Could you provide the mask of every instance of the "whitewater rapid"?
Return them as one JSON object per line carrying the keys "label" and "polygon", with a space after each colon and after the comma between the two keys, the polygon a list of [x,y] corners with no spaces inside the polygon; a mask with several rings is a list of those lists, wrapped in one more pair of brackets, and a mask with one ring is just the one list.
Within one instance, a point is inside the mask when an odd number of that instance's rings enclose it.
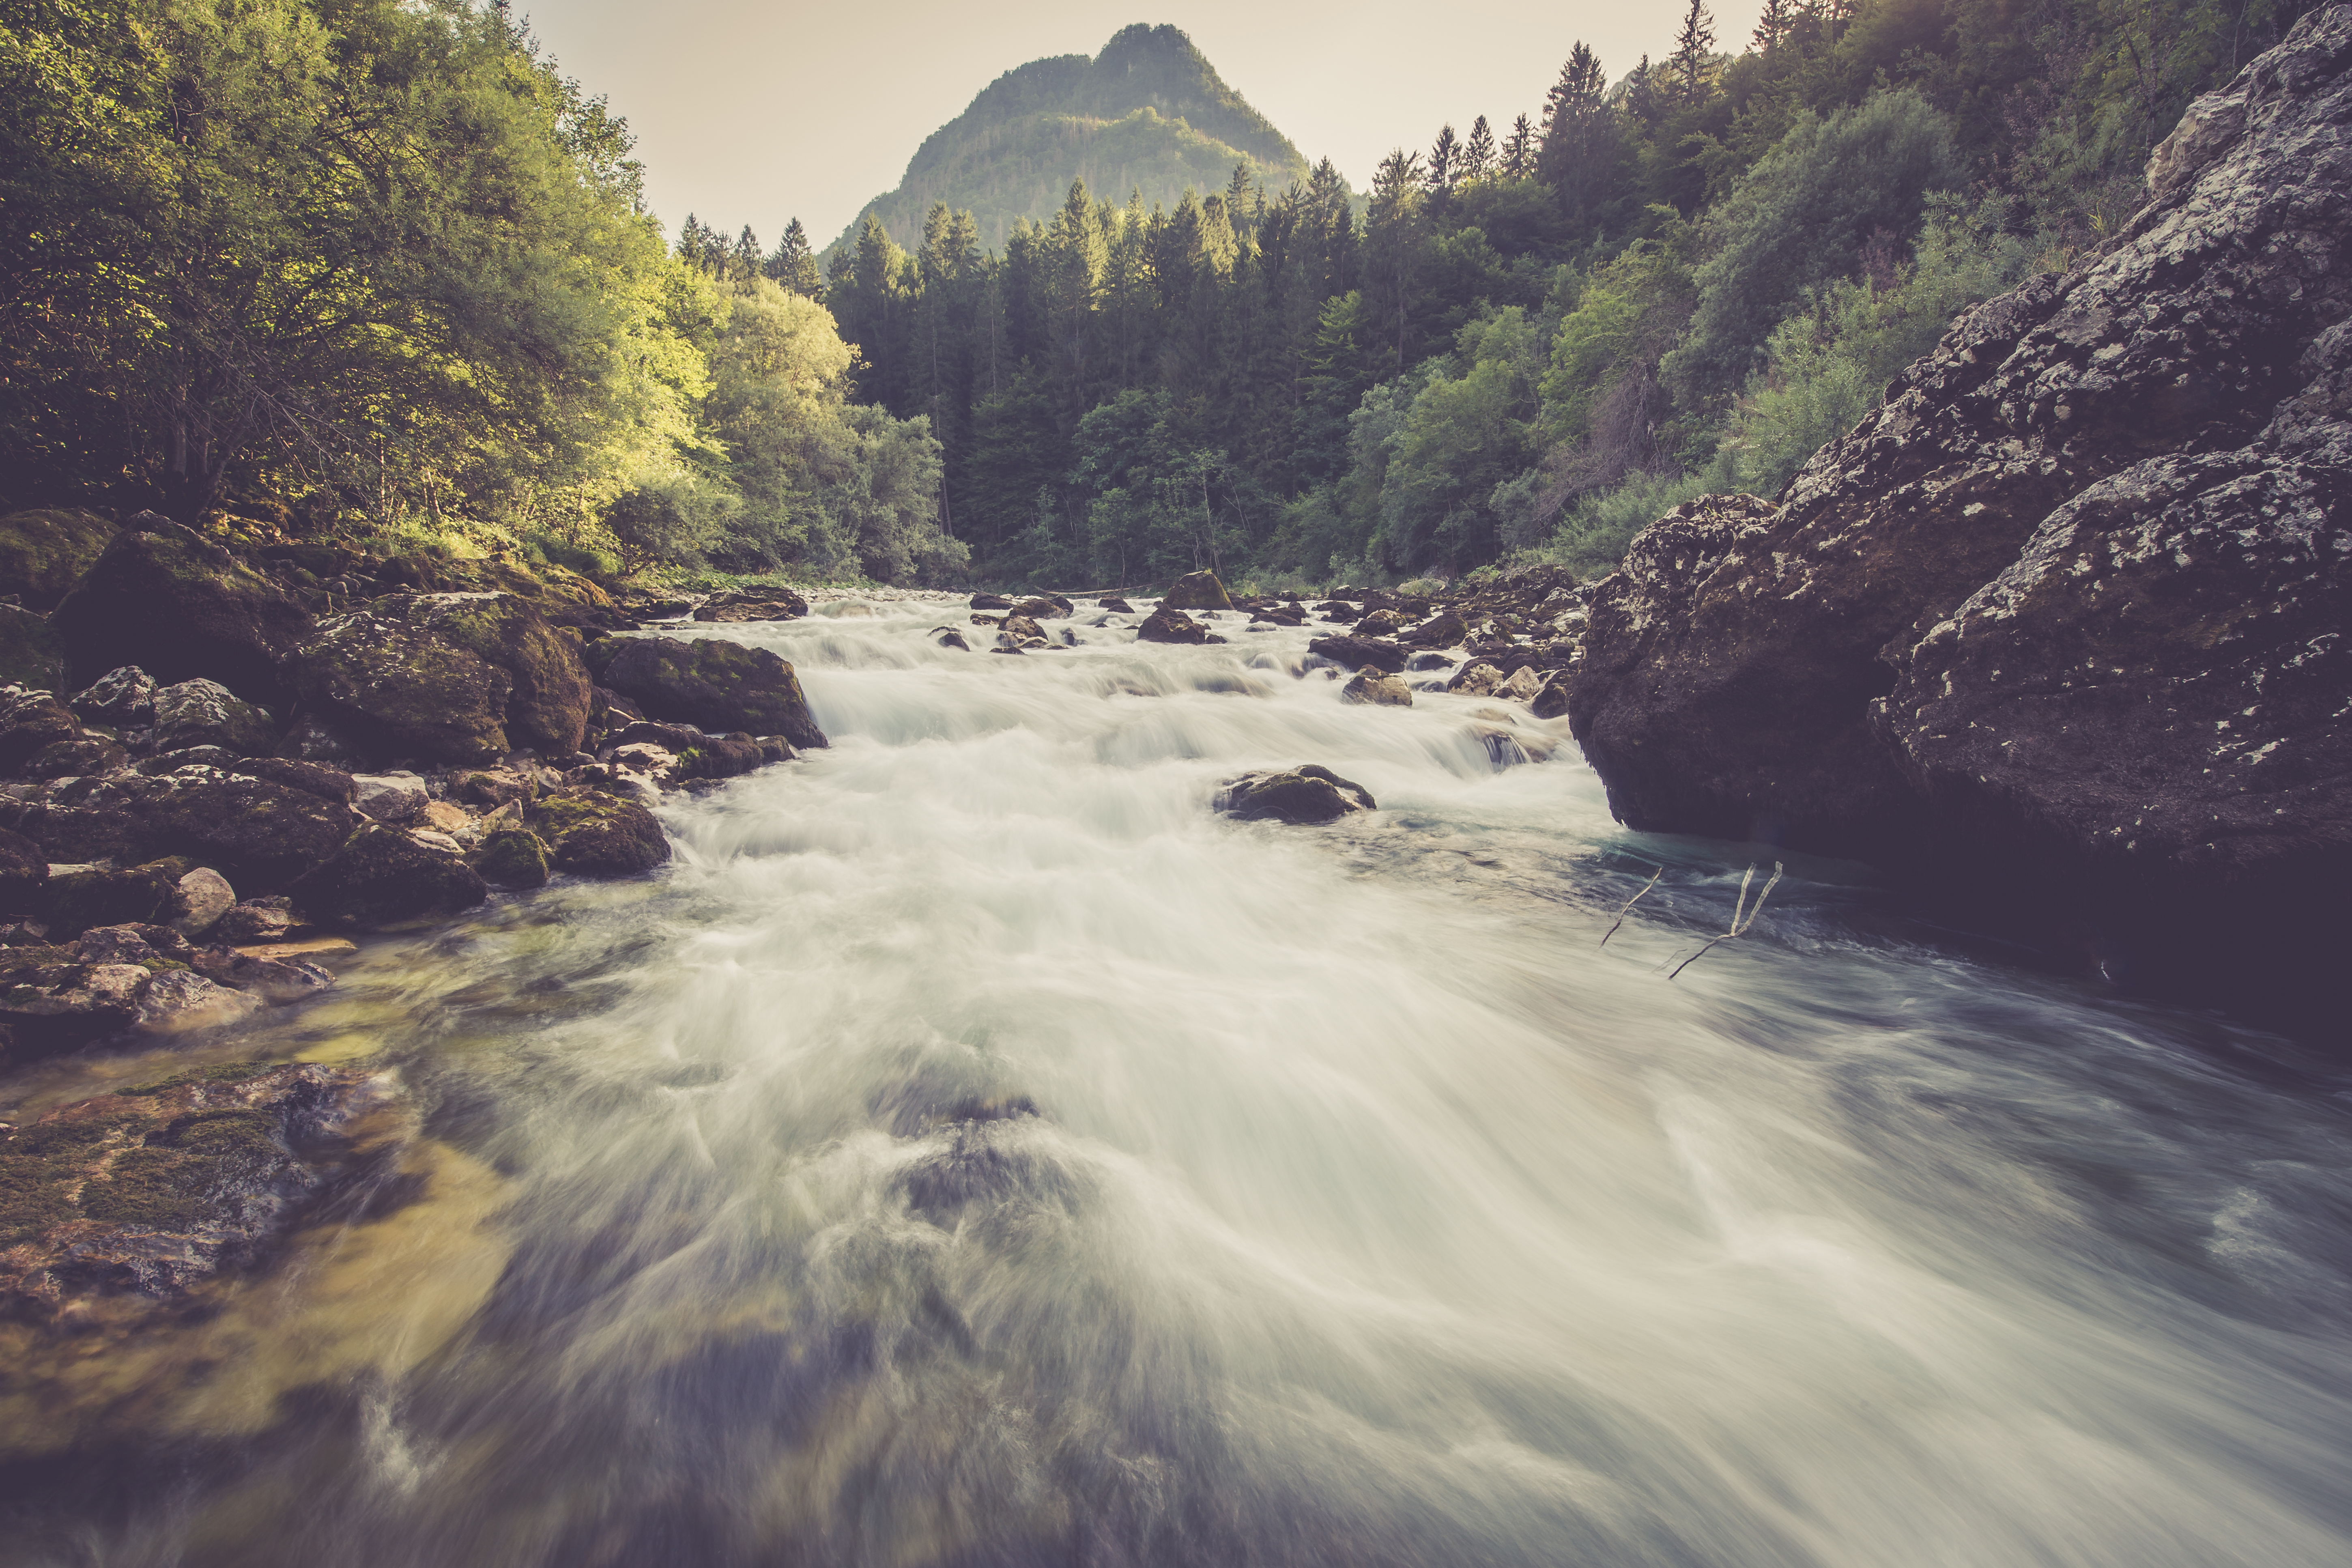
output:
{"label": "whitewater rapid", "polygon": [[[871,1563],[2332,1565],[2352,1561],[2352,1116],[2344,1085],[2280,1040],[2103,992],[1908,920],[1857,868],[1793,858],[1753,932],[1665,978],[1727,921],[1755,847],[1626,833],[1564,731],[1509,704],[1423,692],[1410,710],[1349,706],[1304,656],[1308,632],[1217,624],[1225,646],[1156,647],[1082,605],[1076,647],[1014,658],[936,647],[961,606],[841,601],[797,622],[719,629],[791,658],[832,747],[665,806],[677,861],[642,883],[555,887],[450,932],[380,942],[287,1047],[377,1051],[417,1094],[436,1170],[378,1285],[304,1305],[390,1247],[400,1212],[319,1236],[272,1297],[287,1328],[206,1373],[209,1402],[155,1419],[153,1486],[63,1504],[5,1561],[377,1565]],[[1234,822],[1210,809],[1223,778],[1316,762],[1369,787],[1381,809],[1319,828]],[[1603,948],[1601,938],[1655,867],[1664,875]]]}

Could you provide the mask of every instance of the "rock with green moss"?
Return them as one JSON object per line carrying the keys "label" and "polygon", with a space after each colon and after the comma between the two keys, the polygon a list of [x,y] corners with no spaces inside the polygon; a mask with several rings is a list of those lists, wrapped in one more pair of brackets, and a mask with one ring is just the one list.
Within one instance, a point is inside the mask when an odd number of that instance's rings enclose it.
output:
{"label": "rock with green moss", "polygon": [[688,642],[659,637],[618,638],[619,646],[601,645],[602,684],[639,703],[647,717],[716,731],[780,735],[798,749],[821,748],[829,743],[810,712],[792,665],[768,650],[730,641],[698,639]]}
{"label": "rock with green moss", "polygon": [[1213,571],[1200,571],[1180,577],[1160,600],[1161,609],[1229,611],[1234,607],[1223,584]]}
{"label": "rock with green moss", "polygon": [[531,604],[514,594],[481,592],[408,595],[377,607],[506,672],[511,684],[503,714],[504,731],[510,743],[551,755],[577,752],[590,716],[592,684],[574,637],[551,626]]}
{"label": "rock with green moss", "polygon": [[[351,808],[310,790],[256,776],[222,773],[206,768],[155,779],[134,797],[127,788],[121,792],[141,821],[142,841],[153,852],[180,854],[219,869],[236,885],[252,891],[274,891],[337,854],[360,819]],[[110,798],[113,792],[92,791],[91,798]]]}
{"label": "rock with green moss", "polygon": [[484,838],[473,860],[474,869],[493,888],[515,889],[542,887],[551,877],[551,847],[540,835],[521,826],[492,829]]}
{"label": "rock with green moss", "polygon": [[35,689],[59,690],[66,685],[66,660],[64,647],[44,616],[15,605],[0,605],[0,683],[17,683]]}
{"label": "rock with green moss", "polygon": [[0,516],[0,594],[15,594],[26,605],[41,610],[54,607],[88,573],[116,537],[117,526],[94,513],[76,509],[37,509]]}
{"label": "rock with green moss", "polygon": [[96,867],[63,871],[46,879],[42,914],[53,938],[63,940],[92,928],[167,921],[176,902],[177,879],[167,867],[144,866],[120,869]]}
{"label": "rock with green moss", "polygon": [[121,666],[136,665],[164,684],[201,678],[217,680],[249,701],[275,706],[289,695],[279,674],[279,661],[310,635],[311,616],[272,582],[238,563],[226,550],[185,527],[144,512],[128,521],[49,620],[78,678],[88,679]]}
{"label": "rock with green moss", "polygon": [[293,882],[287,890],[295,904],[319,923],[340,927],[383,928],[454,913],[484,903],[488,890],[482,878],[457,856],[425,845],[398,828],[368,822],[351,834],[336,854]]}
{"label": "rock with green moss", "polygon": [[306,707],[357,744],[381,757],[408,756],[457,762],[490,761],[510,750],[504,722],[513,680],[507,671],[399,616],[369,610],[332,617],[286,660],[286,677]]}
{"label": "rock with green moss", "polygon": [[55,742],[80,739],[84,732],[76,716],[47,690],[14,691],[0,689],[0,773],[21,773],[35,756]]}
{"label": "rock with green moss", "polygon": [[589,787],[573,785],[542,797],[529,808],[529,824],[548,844],[555,868],[586,877],[609,878],[636,874],[669,860],[671,852],[666,835],[649,811],[636,802]]}
{"label": "rock with green moss", "polygon": [[362,1118],[394,1092],[391,1080],[361,1068],[248,1062],[211,1067],[55,1110],[0,1140],[0,1309],[14,1317],[60,1325],[140,1314],[177,1300],[220,1271],[258,1262],[312,1199],[354,1171],[362,1145],[353,1135]]}
{"label": "rock with green moss", "polygon": [[158,751],[168,752],[196,746],[217,746],[238,755],[266,754],[276,744],[277,733],[268,716],[216,681],[198,679],[157,689],[152,700],[154,742]]}

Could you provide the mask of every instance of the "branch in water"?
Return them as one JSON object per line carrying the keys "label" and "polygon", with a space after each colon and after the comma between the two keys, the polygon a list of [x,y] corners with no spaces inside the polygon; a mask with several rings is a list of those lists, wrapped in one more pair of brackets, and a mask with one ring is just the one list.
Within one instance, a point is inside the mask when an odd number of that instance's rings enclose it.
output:
{"label": "branch in water", "polygon": [[1656,869],[1649,881],[1622,906],[1618,917],[1597,945],[1602,947],[1622,925],[1632,907],[1656,885],[1663,874],[1663,863]]}
{"label": "branch in water", "polygon": [[1751,863],[1743,879],[1732,922],[1726,933],[1711,940],[1696,952],[1677,965],[1668,976],[1670,983],[1691,964],[1722,942],[1738,938],[1752,928],[1770,893],[1784,873],[1784,864],[1776,861],[1774,872],[1759,895],[1753,911],[1748,910],[1745,903],[1756,867]]}

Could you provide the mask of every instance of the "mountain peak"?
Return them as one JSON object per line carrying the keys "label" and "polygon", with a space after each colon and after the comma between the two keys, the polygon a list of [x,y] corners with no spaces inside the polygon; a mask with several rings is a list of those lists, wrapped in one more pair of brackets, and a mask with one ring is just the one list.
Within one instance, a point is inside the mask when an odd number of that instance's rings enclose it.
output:
{"label": "mountain peak", "polygon": [[1137,23],[1118,29],[1096,56],[1072,55],[1036,59],[1005,72],[980,92],[963,112],[927,138],[911,161],[898,188],[869,203],[835,245],[852,240],[869,213],[903,243],[920,234],[924,215],[935,201],[974,211],[983,244],[1000,247],[1015,220],[1045,221],[1063,202],[1072,179],[1083,179],[1098,196],[1122,201],[1131,188],[1171,206],[1185,189],[1222,190],[1235,163],[1248,162],[1262,183],[1274,187],[1306,176],[1307,163],[1294,144],[1233,89],[1180,27]]}

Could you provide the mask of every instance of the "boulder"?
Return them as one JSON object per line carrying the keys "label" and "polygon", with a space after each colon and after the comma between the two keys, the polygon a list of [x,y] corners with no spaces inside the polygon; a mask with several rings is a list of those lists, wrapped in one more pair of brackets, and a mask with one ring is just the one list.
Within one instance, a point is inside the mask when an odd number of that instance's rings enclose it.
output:
{"label": "boulder", "polygon": [[334,974],[315,963],[245,954],[229,946],[216,944],[193,950],[186,958],[192,969],[217,984],[253,994],[275,1005],[308,999],[334,986]]}
{"label": "boulder", "polygon": [[1351,629],[1355,637],[1385,638],[1396,637],[1412,624],[1412,618],[1394,609],[1378,609],[1361,617]]}
{"label": "boulder", "polygon": [[88,1322],[102,1310],[108,1322],[181,1300],[208,1279],[260,1261],[313,1198],[352,1167],[359,1152],[351,1135],[360,1112],[383,1099],[386,1083],[363,1068],[248,1062],[202,1068],[135,1088],[74,1101],[11,1131],[0,1148],[0,1310],[14,1319],[62,1328]]}
{"label": "boulder", "polygon": [[740,623],[782,620],[807,616],[807,601],[793,590],[776,585],[761,585],[747,589],[723,592],[713,595],[696,607],[692,618],[704,623]]}
{"label": "boulder", "polygon": [[47,907],[49,863],[45,853],[35,842],[15,832],[0,828],[0,919],[16,920],[41,914]]}
{"label": "boulder", "polygon": [[1048,639],[1035,621],[1024,614],[1016,612],[1004,616],[997,641],[998,648],[1018,650],[1047,645]]}
{"label": "boulder", "polygon": [[350,808],[310,791],[253,776],[207,773],[179,773],[156,781],[138,808],[143,818],[142,841],[155,852],[178,854],[219,869],[235,883],[258,891],[278,889],[336,854],[359,820]]}
{"label": "boulder", "polygon": [[1116,595],[1105,595],[1097,601],[1099,607],[1106,612],[1127,614],[1134,613],[1132,604],[1123,597]]}
{"label": "boulder", "polygon": [[632,875],[668,861],[672,851],[657,821],[642,805],[587,786],[570,786],[541,798],[527,810],[530,826],[549,846],[550,858],[555,868],[588,877],[607,878]]}
{"label": "boulder", "polygon": [[1798,848],[1881,861],[1962,913],[2081,951],[2097,970],[2277,1017],[2341,1026],[2323,977],[2340,962],[2342,921],[2323,919],[2352,870],[2352,652],[2344,563],[2352,548],[2342,499],[2352,487],[2345,321],[2352,312],[2352,7],[2316,8],[2224,89],[2198,101],[2149,165],[2150,199],[2094,261],[1966,311],[1852,434],[1819,452],[1773,503],[1709,499],[1675,510],[1636,538],[1620,572],[1595,586],[1569,716],[1620,817],[1636,828],[1774,839]]}
{"label": "boulder", "polygon": [[1066,618],[1074,614],[1074,605],[1070,600],[1059,595],[1034,596],[1012,606],[1013,613],[1034,620],[1049,618]]}
{"label": "boulder", "polygon": [[169,918],[175,907],[178,876],[151,866],[125,869],[87,868],[54,872],[47,879],[45,921],[53,939],[64,941],[89,929],[131,923],[151,924]]}
{"label": "boulder", "polygon": [[1530,702],[1544,687],[1542,677],[1532,665],[1522,666],[1493,689],[1493,695],[1522,702]]}
{"label": "boulder", "polygon": [[1451,647],[1462,644],[1468,636],[1469,628],[1462,615],[1444,610],[1405,631],[1400,639],[1412,646],[1433,648]]}
{"label": "boulder", "polygon": [[367,822],[352,833],[336,853],[295,880],[287,890],[294,904],[320,923],[346,927],[376,928],[450,914],[479,905],[488,897],[483,879],[456,856],[418,843],[409,833],[379,824]]}
{"label": "boulder", "polygon": [[1208,634],[1204,626],[1163,602],[1139,626],[1137,636],[1138,641],[1178,644],[1201,644],[1206,641]]}
{"label": "boulder", "polygon": [[362,815],[379,822],[404,826],[415,819],[430,797],[425,778],[412,772],[352,774],[354,794],[352,804]]}
{"label": "boulder", "polygon": [[177,894],[169,924],[176,931],[188,937],[201,936],[211,930],[237,903],[234,888],[225,877],[210,868],[198,867],[180,878],[176,883]]}
{"label": "boulder", "polygon": [[139,994],[132,1026],[145,1034],[173,1035],[235,1023],[258,1010],[264,999],[251,992],[230,988],[189,969],[166,970],[153,973]]}
{"label": "boulder", "polygon": [[275,751],[281,759],[311,762],[345,770],[361,763],[360,749],[349,737],[314,714],[298,714]]}
{"label": "boulder", "polygon": [[81,739],[84,731],[73,714],[47,692],[0,690],[0,773],[21,773],[37,754],[54,743]]}
{"label": "boulder", "polygon": [[279,677],[279,662],[311,633],[310,615],[273,583],[236,562],[227,551],[178,523],[145,512],[129,521],[52,616],[50,625],[68,651],[69,668],[86,679],[124,665],[137,665],[163,684],[200,678],[219,681],[249,701],[276,706],[290,695]]}
{"label": "boulder", "polygon": [[1310,640],[1308,652],[1348,668],[1359,668],[1369,664],[1391,674],[1404,669],[1410,651],[1393,642],[1351,636],[1333,636]]}
{"label": "boulder", "polygon": [[460,648],[509,675],[509,689],[502,717],[504,733],[511,744],[554,755],[579,750],[592,711],[592,683],[575,637],[552,626],[530,603],[513,594],[480,592],[406,595],[393,601],[402,620],[453,647]]}
{"label": "boulder", "polygon": [[53,608],[95,564],[117,534],[117,526],[94,513],[76,509],[36,509],[0,516],[0,594],[14,594],[26,605],[41,611]]}
{"label": "boulder", "polygon": [[294,924],[290,900],[284,894],[241,901],[224,914],[208,933],[217,943],[254,943],[278,941]]}
{"label": "boulder", "polygon": [[491,887],[518,889],[544,886],[551,874],[551,847],[537,834],[524,827],[501,827],[486,834],[473,860],[475,869]]}
{"label": "boulder", "polygon": [[968,607],[975,611],[1004,611],[1013,608],[1013,602],[1005,596],[986,593],[979,593],[972,595]]}
{"label": "boulder", "polygon": [[1294,824],[1321,824],[1352,813],[1378,809],[1369,791],[1319,765],[1305,764],[1288,771],[1251,773],[1223,782],[1215,802],[1216,809],[1244,819],[1274,819]]}
{"label": "boulder", "polygon": [[1213,571],[1199,571],[1180,577],[1160,599],[1160,609],[1231,611],[1234,605],[1224,586]]}
{"label": "boulder", "polygon": [[798,748],[824,748],[828,742],[810,713],[792,665],[767,650],[729,641],[698,639],[689,643],[659,637],[625,638],[603,668],[604,683],[639,703],[648,717],[694,725],[706,730],[781,735]]}
{"label": "boulder", "polygon": [[159,750],[168,751],[201,745],[216,746],[237,755],[266,754],[276,744],[277,733],[268,716],[215,680],[196,679],[161,688],[152,694],[154,741]]}
{"label": "boulder", "polygon": [[330,618],[286,660],[286,678],[308,710],[324,719],[363,749],[382,757],[408,756],[462,762],[490,760],[510,750],[504,721],[514,681],[506,670],[400,616],[368,610]]}
{"label": "boulder", "polygon": [[961,651],[971,651],[969,644],[961,632],[953,627],[933,627],[931,635],[937,646]]}
{"label": "boulder", "polygon": [[[58,951],[16,948],[0,952],[0,1020],[13,1038],[11,1057],[33,1056],[69,1048],[131,1026],[138,1020],[140,1001],[152,977],[149,969],[138,963],[83,963]],[[26,964],[44,957],[54,962]]]}
{"label": "boulder", "polygon": [[68,705],[73,712],[86,721],[121,728],[146,727],[154,723],[154,698],[158,689],[154,680],[136,666],[126,666],[109,671],[71,698]]}
{"label": "boulder", "polygon": [[0,682],[18,683],[36,689],[62,690],[67,686],[67,662],[64,647],[45,616],[27,609],[0,603]]}
{"label": "boulder", "polygon": [[56,742],[43,748],[20,770],[25,777],[37,780],[53,780],[111,773],[128,765],[128,753],[121,744],[101,736],[85,735]]}
{"label": "boulder", "polygon": [[226,771],[255,777],[312,795],[334,804],[351,805],[358,798],[358,787],[352,774],[323,763],[278,757],[233,758],[220,764]]}
{"label": "boulder", "polygon": [[1410,707],[1412,700],[1410,689],[1402,679],[1368,664],[1341,689],[1342,700],[1349,703]]}
{"label": "boulder", "polygon": [[1549,720],[1560,717],[1569,711],[1570,689],[1566,677],[1557,677],[1544,685],[1529,700],[1530,710],[1538,719]]}

